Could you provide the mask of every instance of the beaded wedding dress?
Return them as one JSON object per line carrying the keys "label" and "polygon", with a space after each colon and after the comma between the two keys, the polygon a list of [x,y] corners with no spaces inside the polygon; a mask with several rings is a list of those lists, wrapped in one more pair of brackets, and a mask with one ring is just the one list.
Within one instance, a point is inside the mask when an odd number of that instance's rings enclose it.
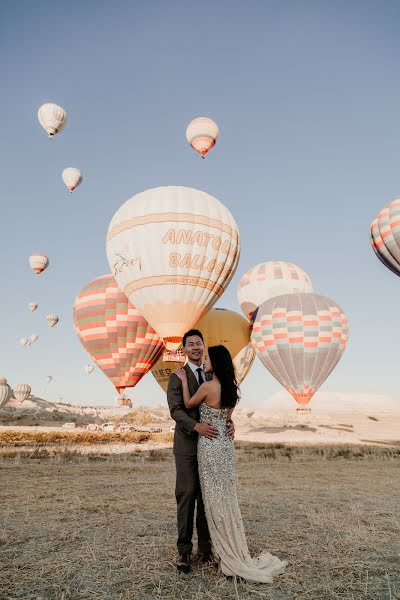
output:
{"label": "beaded wedding dress", "polygon": [[207,520],[214,551],[219,557],[222,572],[228,576],[239,576],[249,581],[268,583],[273,582],[273,577],[283,573],[287,562],[265,551],[256,557],[252,558],[249,553],[236,490],[234,454],[234,441],[225,434],[228,409],[215,409],[203,403],[200,406],[200,420],[209,422],[218,429],[219,434],[217,438],[211,439],[201,436],[198,441],[198,462],[200,482]]}

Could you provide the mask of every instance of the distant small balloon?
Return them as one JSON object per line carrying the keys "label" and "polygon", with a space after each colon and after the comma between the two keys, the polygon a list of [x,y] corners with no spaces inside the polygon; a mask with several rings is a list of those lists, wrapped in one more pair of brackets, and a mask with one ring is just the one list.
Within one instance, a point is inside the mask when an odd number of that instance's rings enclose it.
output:
{"label": "distant small balloon", "polygon": [[38,308],[38,303],[32,302],[31,301],[28,305],[28,307],[32,313],[33,312]]}
{"label": "distant small balloon", "polygon": [[45,103],[39,108],[38,113],[38,119],[40,124],[47,133],[50,138],[61,131],[65,126],[67,122],[67,115],[65,110],[60,106],[56,104],[50,103]]}
{"label": "distant small balloon", "polygon": [[35,273],[37,275],[38,275],[44,271],[48,266],[49,265],[49,261],[48,257],[42,254],[34,254],[29,257],[29,263],[32,269]]}
{"label": "distant small balloon", "polygon": [[59,316],[55,314],[51,314],[46,316],[46,319],[50,327],[54,327],[59,321]]}
{"label": "distant small balloon", "polygon": [[46,379],[46,383],[50,383],[52,381],[53,377],[51,376],[47,376]]}
{"label": "distant small balloon", "polygon": [[13,389],[14,397],[21,403],[28,398],[31,393],[31,387],[27,384],[19,384]]}
{"label": "distant small balloon", "polygon": [[62,174],[62,178],[64,183],[68,188],[71,192],[82,183],[82,176],[80,170],[77,168],[72,167],[68,167],[63,170]]}
{"label": "distant small balloon", "polygon": [[205,117],[199,117],[191,121],[187,127],[186,132],[186,138],[191,147],[200,154],[202,158],[205,158],[205,154],[212,148],[213,148],[219,136],[219,129],[217,124],[212,119]]}
{"label": "distant small balloon", "polygon": [[19,341],[19,342],[22,347],[26,347],[26,346],[30,345],[29,339],[27,338],[21,338]]}
{"label": "distant small balloon", "polygon": [[30,339],[31,343],[33,343],[40,337],[36,334],[32,334]]}
{"label": "distant small balloon", "polygon": [[94,366],[92,365],[87,365],[84,367],[84,371],[85,369],[86,374],[90,375],[94,370]]}

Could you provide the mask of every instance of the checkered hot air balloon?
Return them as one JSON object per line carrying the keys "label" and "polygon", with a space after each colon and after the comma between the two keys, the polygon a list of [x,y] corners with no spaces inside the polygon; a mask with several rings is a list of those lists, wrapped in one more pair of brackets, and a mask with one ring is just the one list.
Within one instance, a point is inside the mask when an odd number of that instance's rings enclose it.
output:
{"label": "checkered hot air balloon", "polygon": [[73,309],[73,318],[75,330],[83,346],[93,360],[110,380],[119,393],[126,388],[134,387],[157,361],[164,347],[162,342],[154,330],[118,287],[114,279],[110,274],[97,278],[84,287],[76,298]]}
{"label": "checkered hot air balloon", "polygon": [[346,347],[348,336],[348,321],[340,306],[333,301],[321,295],[304,293],[296,293],[274,297],[263,303],[252,315],[253,328],[251,336],[252,343],[263,364],[294,398],[299,405],[308,404],[315,393],[335,367]]}
{"label": "checkered hot air balloon", "polygon": [[212,148],[214,147],[219,136],[219,129],[217,124],[212,119],[205,117],[198,117],[191,121],[187,127],[186,132],[186,139],[193,149],[199,153],[202,158],[205,158],[205,154]]}
{"label": "checkered hot air balloon", "polygon": [[237,296],[241,309],[247,318],[251,317],[251,313],[262,303],[270,298],[284,294],[291,293],[309,293],[313,292],[312,284],[309,277],[306,272],[295,264],[283,261],[271,261],[258,264],[250,269],[242,276],[237,289]]}
{"label": "checkered hot air balloon", "polygon": [[373,221],[370,228],[370,236],[372,248],[379,259],[387,268],[400,277],[400,199],[395,199],[381,210]]}

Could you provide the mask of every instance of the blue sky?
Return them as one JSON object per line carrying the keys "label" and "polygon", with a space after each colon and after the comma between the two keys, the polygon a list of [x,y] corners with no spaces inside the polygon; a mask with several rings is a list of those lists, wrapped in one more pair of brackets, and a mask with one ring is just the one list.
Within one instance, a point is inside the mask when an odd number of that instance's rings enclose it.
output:
{"label": "blue sky", "polygon": [[[0,207],[2,271],[0,325],[0,372],[12,385],[28,381],[35,393],[42,394],[46,374],[55,378],[44,395],[51,400],[110,405],[117,394],[99,370],[88,378],[82,368],[89,360],[72,330],[72,304],[77,293],[90,280],[109,271],[105,249],[105,237],[109,221],[120,205],[137,192],[160,185],[185,185],[203,189],[220,199],[233,213],[241,232],[242,252],[236,276],[217,306],[239,310],[235,290],[242,273],[258,262],[276,259],[292,261],[307,270],[317,291],[340,303],[350,321],[350,346],[322,390],[337,392],[398,394],[400,314],[400,281],[376,259],[369,245],[369,224],[380,208],[399,195],[400,136],[399,9],[398,2],[339,1],[335,2],[201,1],[120,1],[112,5],[108,2],[1,2],[0,49],[2,71],[0,158],[2,185]],[[220,141],[204,162],[185,144],[186,123],[200,115],[211,116],[220,125]],[[264,401],[281,387],[257,360],[242,388],[244,402]],[[68,111],[69,123],[65,131],[50,142],[37,122],[37,109],[46,100],[60,104]],[[129,394],[136,403],[165,402],[164,394],[149,373]],[[65,166],[81,167],[85,182],[70,196],[60,178]],[[37,279],[29,269],[28,256],[39,251],[50,256],[50,268]],[[19,348],[18,339],[38,332],[40,339],[29,349]],[[43,317],[51,311],[60,314],[60,324],[51,330]],[[31,299],[41,303],[32,315],[26,306]]]}

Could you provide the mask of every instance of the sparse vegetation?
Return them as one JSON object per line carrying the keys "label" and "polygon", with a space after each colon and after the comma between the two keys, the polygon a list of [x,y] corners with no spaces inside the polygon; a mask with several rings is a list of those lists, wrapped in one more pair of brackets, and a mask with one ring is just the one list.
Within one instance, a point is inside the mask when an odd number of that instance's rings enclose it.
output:
{"label": "sparse vegetation", "polygon": [[0,432],[0,448],[13,446],[17,447],[23,445],[47,445],[51,444],[55,445],[59,444],[82,445],[118,443],[140,443],[149,442],[168,443],[173,441],[173,434],[167,433],[131,432],[126,433],[112,432],[70,431],[29,431],[7,430]]}
{"label": "sparse vegetation", "polygon": [[[106,456],[101,453],[84,456],[71,445],[60,444],[52,456],[48,447],[39,445],[30,455],[13,455],[0,463],[3,488],[1,540],[2,546],[2,568],[0,572],[0,597],[5,599],[90,600],[393,600],[400,595],[399,547],[400,511],[399,448],[361,447],[297,447],[280,444],[251,444],[237,443],[238,492],[251,553],[267,548],[288,562],[287,571],[272,584],[265,585],[227,579],[208,566],[194,565],[191,575],[179,575],[174,567],[176,534],[176,508],[174,494],[175,468],[171,449]],[[13,446],[5,446],[2,450],[15,451]]]}

